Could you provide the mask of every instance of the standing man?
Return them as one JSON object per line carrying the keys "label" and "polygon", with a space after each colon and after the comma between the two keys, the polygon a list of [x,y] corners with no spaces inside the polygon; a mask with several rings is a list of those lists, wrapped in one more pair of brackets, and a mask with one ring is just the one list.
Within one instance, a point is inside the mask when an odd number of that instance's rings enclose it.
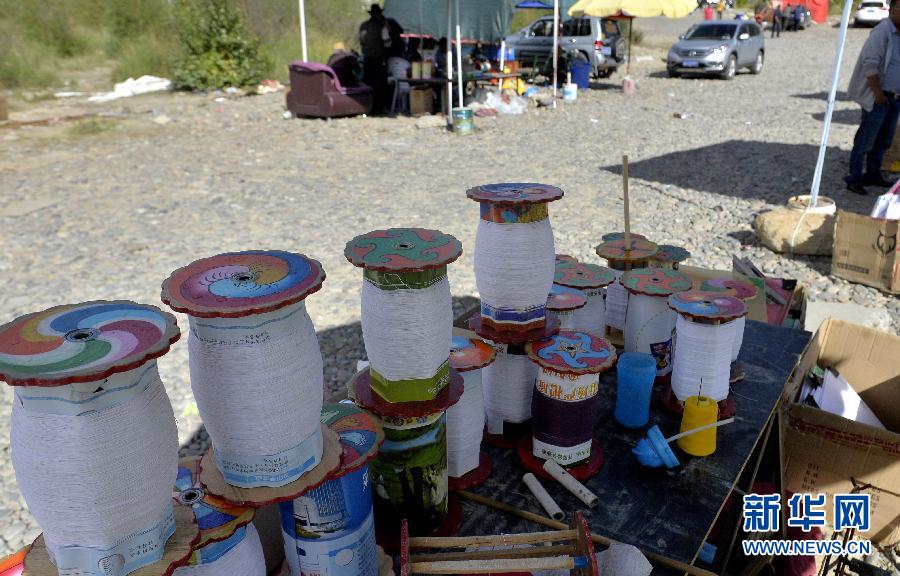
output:
{"label": "standing man", "polygon": [[721,20],[725,11],[725,6],[726,0],[719,0],[716,6],[716,9],[717,19]]}
{"label": "standing man", "polygon": [[782,7],[782,28],[785,32],[790,30],[790,23],[792,19],[793,10],[790,3],[788,3]]}
{"label": "standing man", "polygon": [[889,17],[878,24],[871,32],[860,53],[848,86],[848,94],[863,108],[860,124],[855,136],[849,163],[849,172],[845,179],[848,190],[854,193],[864,195],[866,185],[889,187],[893,184],[882,175],[881,167],[884,156],[891,145],[900,113],[900,0],[891,0]]}
{"label": "standing man", "polygon": [[361,24],[358,33],[363,59],[363,81],[373,89],[373,114],[380,114],[385,111],[387,100],[387,88],[386,43],[390,41],[389,31],[381,7],[377,4],[372,4],[369,10],[370,18]]}
{"label": "standing man", "polygon": [[775,6],[773,12],[773,20],[772,25],[771,38],[779,37],[782,30],[782,24],[783,14],[780,5]]}

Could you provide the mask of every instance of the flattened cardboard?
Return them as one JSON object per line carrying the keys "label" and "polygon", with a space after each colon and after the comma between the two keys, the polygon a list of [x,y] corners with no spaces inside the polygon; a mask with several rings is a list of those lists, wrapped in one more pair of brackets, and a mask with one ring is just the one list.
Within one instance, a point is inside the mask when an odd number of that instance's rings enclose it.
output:
{"label": "flattened cardboard", "polygon": [[900,261],[897,257],[898,244],[897,240],[900,229],[900,221],[879,219],[839,210],[836,221],[831,274],[844,279],[874,287],[892,293],[900,293]]}
{"label": "flattened cardboard", "polygon": [[[896,409],[900,396],[900,337],[830,318],[822,325],[802,357],[785,390],[786,400],[780,415],[783,444],[783,485],[788,492],[828,493],[827,522],[833,527],[832,502],[833,495],[853,491],[853,479],[896,494],[900,492],[900,414]],[[832,367],[844,376],[889,430],[883,430],[857,422],[796,402],[805,375],[817,362],[824,367]],[[871,531],[859,535],[882,545],[892,546],[900,542],[900,497],[870,488],[861,492],[871,494]]]}

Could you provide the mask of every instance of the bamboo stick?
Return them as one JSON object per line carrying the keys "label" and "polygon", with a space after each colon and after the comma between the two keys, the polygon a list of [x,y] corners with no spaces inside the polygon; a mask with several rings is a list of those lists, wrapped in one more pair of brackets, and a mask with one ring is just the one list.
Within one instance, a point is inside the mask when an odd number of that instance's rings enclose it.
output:
{"label": "bamboo stick", "polygon": [[631,246],[630,223],[629,193],[628,184],[629,177],[628,174],[628,155],[623,155],[622,165],[623,167],[623,190],[624,212],[624,234],[626,251],[630,251]]}
{"label": "bamboo stick", "polygon": [[[460,490],[455,492],[461,498],[549,527],[559,529],[566,529],[567,525],[544,516],[520,509],[505,503],[467,491]],[[649,560],[682,571],[693,576],[717,576],[715,573],[659,554],[638,548]],[[592,540],[596,543],[606,547],[619,542],[592,532]]]}
{"label": "bamboo stick", "polygon": [[437,547],[444,548],[461,548],[473,546],[492,546],[518,544],[530,544],[568,540],[574,540],[577,536],[577,530],[570,530],[567,526],[563,525],[561,530],[544,532],[538,532],[523,534],[517,534],[451,537],[414,537],[409,539],[409,548],[433,548]]}
{"label": "bamboo stick", "polygon": [[478,561],[457,561],[435,562],[411,563],[409,567],[409,574],[475,574],[532,571],[563,569],[571,569],[576,565],[572,557],[557,557],[551,558],[501,559]]}
{"label": "bamboo stick", "polygon": [[411,563],[463,560],[482,560],[508,558],[518,558],[564,556],[571,556],[576,554],[574,545],[555,545],[553,546],[533,546],[525,548],[513,548],[494,550],[480,550],[417,554],[412,555],[410,559]]}

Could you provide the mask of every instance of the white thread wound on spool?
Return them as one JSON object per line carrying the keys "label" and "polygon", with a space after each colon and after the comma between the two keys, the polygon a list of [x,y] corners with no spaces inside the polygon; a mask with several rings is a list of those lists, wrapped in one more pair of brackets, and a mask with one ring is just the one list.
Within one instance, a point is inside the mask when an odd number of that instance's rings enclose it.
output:
{"label": "white thread wound on spool", "polygon": [[[652,355],[659,361],[653,345],[664,344],[670,341],[675,327],[677,313],[668,306],[667,297],[657,297],[641,294],[630,294],[627,310],[624,337],[625,352],[637,352]],[[672,369],[671,361],[667,365],[657,370],[659,375],[668,374]]]}
{"label": "white thread wound on spool", "polygon": [[277,454],[303,445],[316,453],[314,465],[318,463],[322,450],[320,415],[323,399],[323,361],[314,327],[303,302],[271,312],[237,318],[190,318],[189,361],[192,388],[199,410],[216,450],[217,458],[223,454],[252,458]]}
{"label": "white thread wound on spool", "polygon": [[522,310],[543,306],[552,287],[555,270],[555,252],[553,235],[549,218],[535,222],[508,224],[501,224],[480,220],[477,228],[474,261],[476,284],[482,301],[491,307]]}
{"label": "white thread wound on spool", "polygon": [[736,361],[739,355],[740,350],[742,346],[746,324],[746,317],[743,316],[735,320],[734,325],[734,335],[732,343],[732,351],[731,358],[732,362]]}
{"label": "white thread wound on spool", "polygon": [[688,320],[679,314],[676,320],[676,338],[673,356],[672,389],[679,401],[683,401],[692,396],[699,395],[702,381],[702,395],[711,398],[717,402],[725,399],[729,391],[730,363],[732,354],[734,321],[720,324],[705,324]]}
{"label": "white thread wound on spool", "polygon": [[482,369],[484,400],[488,431],[492,434],[503,434],[503,422],[520,423],[527,421],[531,416],[531,399],[538,367],[524,355],[509,354],[502,351],[498,351],[495,361]]}
{"label": "white thread wound on spool", "polygon": [[461,373],[464,379],[464,392],[458,403],[450,407],[447,412],[447,433],[448,475],[452,477],[459,477],[477,468],[479,464],[481,441],[485,423],[484,402],[482,390],[482,370],[468,370]]}
{"label": "white thread wound on spool", "polygon": [[[11,435],[12,459],[17,481],[31,513],[41,526],[51,558],[58,558],[62,547],[79,546],[108,550],[130,535],[138,534],[165,521],[172,512],[172,490],[177,472],[178,458],[177,430],[171,405],[153,362],[153,376],[139,393],[127,401],[105,409],[76,416],[27,411],[19,401],[13,401]],[[132,378],[141,378],[149,364],[129,372]]]}
{"label": "white thread wound on spool", "polygon": [[605,320],[607,325],[620,330],[624,330],[626,319],[626,313],[629,301],[629,292],[621,284],[619,280],[624,271],[612,270],[617,279],[607,287],[606,302],[606,311]]}
{"label": "white thread wound on spool", "polygon": [[252,523],[239,530],[245,530],[245,537],[238,543],[224,554],[212,562],[191,566],[177,567],[172,576],[266,576],[266,565],[260,538],[258,532]]}
{"label": "white thread wound on spool", "polygon": [[426,288],[383,290],[364,279],[361,294],[361,324],[366,351],[372,368],[388,380],[420,379],[433,377],[448,360],[453,324],[452,302],[449,282],[446,275],[441,280]]}
{"label": "white thread wound on spool", "polygon": [[583,307],[574,311],[573,316],[573,330],[578,331],[587,331],[603,336],[606,330],[606,313],[605,288],[591,288],[583,290],[587,298],[587,304]]}
{"label": "white thread wound on spool", "polygon": [[546,313],[547,318],[556,318],[559,322],[560,330],[574,330],[574,313],[578,310],[568,310],[552,311],[548,309]]}

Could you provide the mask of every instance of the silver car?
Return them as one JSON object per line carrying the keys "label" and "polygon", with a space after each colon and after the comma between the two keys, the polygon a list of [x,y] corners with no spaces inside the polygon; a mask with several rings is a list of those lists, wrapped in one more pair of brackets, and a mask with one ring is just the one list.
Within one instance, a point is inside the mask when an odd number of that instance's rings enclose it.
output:
{"label": "silver car", "polygon": [[715,75],[727,80],[732,79],[740,68],[748,68],[752,74],[759,74],[763,68],[765,56],[764,36],[761,29],[756,23],[742,20],[718,20],[696,24],[670,48],[667,58],[667,69],[669,77],[675,77],[685,74],[694,74]]}
{"label": "silver car", "polygon": [[[563,20],[559,42],[560,50],[575,58],[590,62],[594,77],[608,77],[623,62],[625,55],[625,43],[616,20],[592,17],[582,17]],[[515,51],[516,59],[524,66],[542,68],[551,58],[553,42],[553,18],[548,16],[537,19],[532,24],[505,38],[507,46]]]}

